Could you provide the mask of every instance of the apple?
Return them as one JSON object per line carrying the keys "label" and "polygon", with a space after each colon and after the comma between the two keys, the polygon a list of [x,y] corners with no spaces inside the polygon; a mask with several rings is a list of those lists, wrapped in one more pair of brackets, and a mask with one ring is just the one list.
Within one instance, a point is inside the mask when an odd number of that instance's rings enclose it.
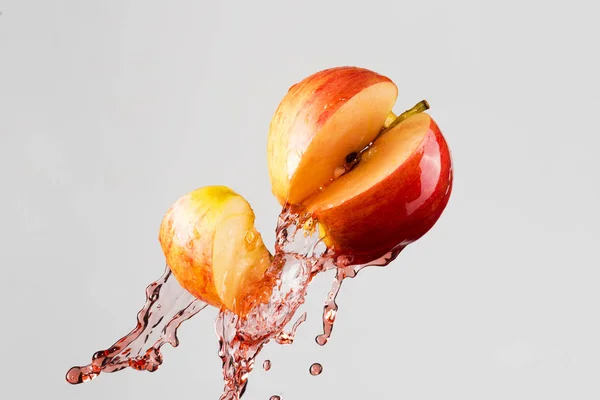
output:
{"label": "apple", "polygon": [[273,193],[281,204],[297,204],[326,185],[334,179],[336,168],[343,164],[348,153],[362,149],[376,137],[394,105],[397,95],[397,87],[390,79],[369,70],[355,67],[339,67],[321,71],[292,86],[278,107],[270,124],[268,139],[268,164]]}
{"label": "apple", "polygon": [[[397,117],[391,112],[396,96],[396,86],[387,78],[373,72],[351,67],[341,67],[320,72],[309,77],[293,87],[284,98],[270,125],[268,152],[272,191],[280,202],[290,204],[315,218],[325,243],[335,255],[352,256],[352,263],[367,263],[394,249],[400,249],[420,238],[435,224],[446,206],[451,193],[453,174],[449,148],[437,124],[425,111],[429,106],[425,101]],[[371,78],[354,80],[355,73]],[[354,87],[354,95],[348,97],[349,87]],[[331,107],[336,111],[326,114]]]}
{"label": "apple", "polygon": [[208,186],[193,191],[177,200],[167,212],[162,221],[159,233],[159,240],[169,267],[181,286],[196,297],[216,307],[228,309],[242,315],[256,297],[257,288],[261,287],[264,274],[271,264],[272,257],[263,242],[260,234],[254,227],[255,216],[251,207],[243,197],[225,186]]}
{"label": "apple", "polygon": [[384,133],[363,153],[354,168],[331,183],[326,189],[304,201],[303,206],[318,222],[326,244],[335,254],[353,256],[353,263],[365,263],[373,260],[396,248],[402,248],[423,236],[439,218],[447,203],[451,192],[452,178],[451,162],[447,144],[437,125],[429,115],[422,113],[410,117]]}

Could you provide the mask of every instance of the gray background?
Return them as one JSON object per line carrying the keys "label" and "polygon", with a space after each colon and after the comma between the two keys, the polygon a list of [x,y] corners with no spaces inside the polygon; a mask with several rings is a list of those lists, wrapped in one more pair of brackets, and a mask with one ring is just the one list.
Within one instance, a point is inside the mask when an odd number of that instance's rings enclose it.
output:
{"label": "gray background", "polygon": [[[258,228],[272,249],[278,206],[270,191],[266,160],[266,134],[274,110],[290,85],[320,69],[344,64],[370,68],[392,78],[399,85],[398,113],[426,97],[453,150],[456,180],[450,204],[435,228],[386,269],[366,270],[358,279],[346,283],[339,298],[340,310],[332,341],[323,349],[315,344],[321,308],[332,275],[317,278],[305,308],[310,314],[294,346],[269,345],[259,359],[272,358],[274,368],[266,374],[260,367],[252,374],[246,399],[267,399],[271,394],[282,393],[285,399],[600,399],[599,199],[598,126],[596,119],[599,103],[598,8],[594,1],[373,1],[227,2],[209,1],[0,1],[0,213],[1,292],[0,397],[15,399],[151,399],[174,398],[217,399],[222,387],[211,309],[182,326],[180,348],[165,348],[165,363],[155,374],[126,370],[73,388],[63,378],[71,365],[87,363],[95,350],[104,349],[132,328],[147,284],[163,273],[163,258],[156,236],[163,213],[180,196],[202,185],[226,184],[246,196],[256,211]],[[324,374],[314,378],[306,372],[313,361],[323,362]]]}

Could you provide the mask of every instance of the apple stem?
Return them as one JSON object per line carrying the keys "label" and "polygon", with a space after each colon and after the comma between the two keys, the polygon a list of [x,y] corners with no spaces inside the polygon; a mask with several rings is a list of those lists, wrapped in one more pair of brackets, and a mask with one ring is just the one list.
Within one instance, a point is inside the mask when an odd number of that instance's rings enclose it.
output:
{"label": "apple stem", "polygon": [[430,108],[429,104],[426,100],[422,100],[410,109],[404,112],[397,117],[385,130],[391,129],[400,123],[412,116],[416,114],[424,112]]}
{"label": "apple stem", "polygon": [[384,122],[382,129],[386,129],[396,120],[398,116],[394,113],[391,111],[390,111]]}

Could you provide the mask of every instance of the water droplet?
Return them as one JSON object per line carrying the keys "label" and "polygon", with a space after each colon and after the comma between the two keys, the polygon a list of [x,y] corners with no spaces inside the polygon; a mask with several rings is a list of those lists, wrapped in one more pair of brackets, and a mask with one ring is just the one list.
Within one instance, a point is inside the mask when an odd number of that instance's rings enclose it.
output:
{"label": "water droplet", "polygon": [[198,240],[199,240],[201,236],[199,231],[196,226],[195,228],[194,226],[193,234],[195,239]]}
{"label": "water droplet", "polygon": [[263,368],[265,371],[269,371],[271,367],[271,361],[269,360],[265,360],[263,363]]}
{"label": "water droplet", "polygon": [[255,248],[257,240],[257,236],[253,230],[248,230],[245,235],[244,240],[245,245],[247,249],[247,250],[251,250]]}
{"label": "water droplet", "polygon": [[321,364],[319,363],[314,363],[310,366],[309,370],[310,374],[314,376],[320,375],[322,372],[323,368]]}

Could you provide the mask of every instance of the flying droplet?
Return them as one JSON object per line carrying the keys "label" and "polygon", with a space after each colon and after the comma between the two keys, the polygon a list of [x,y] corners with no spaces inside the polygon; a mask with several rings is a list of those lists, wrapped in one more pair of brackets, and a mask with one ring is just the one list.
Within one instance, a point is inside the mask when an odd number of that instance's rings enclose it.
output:
{"label": "flying droplet", "polygon": [[271,367],[271,361],[269,360],[265,360],[263,363],[263,368],[265,371],[269,371]]}
{"label": "flying droplet", "polygon": [[310,366],[309,370],[310,374],[314,376],[320,375],[322,372],[323,368],[321,364],[319,363],[314,363]]}

